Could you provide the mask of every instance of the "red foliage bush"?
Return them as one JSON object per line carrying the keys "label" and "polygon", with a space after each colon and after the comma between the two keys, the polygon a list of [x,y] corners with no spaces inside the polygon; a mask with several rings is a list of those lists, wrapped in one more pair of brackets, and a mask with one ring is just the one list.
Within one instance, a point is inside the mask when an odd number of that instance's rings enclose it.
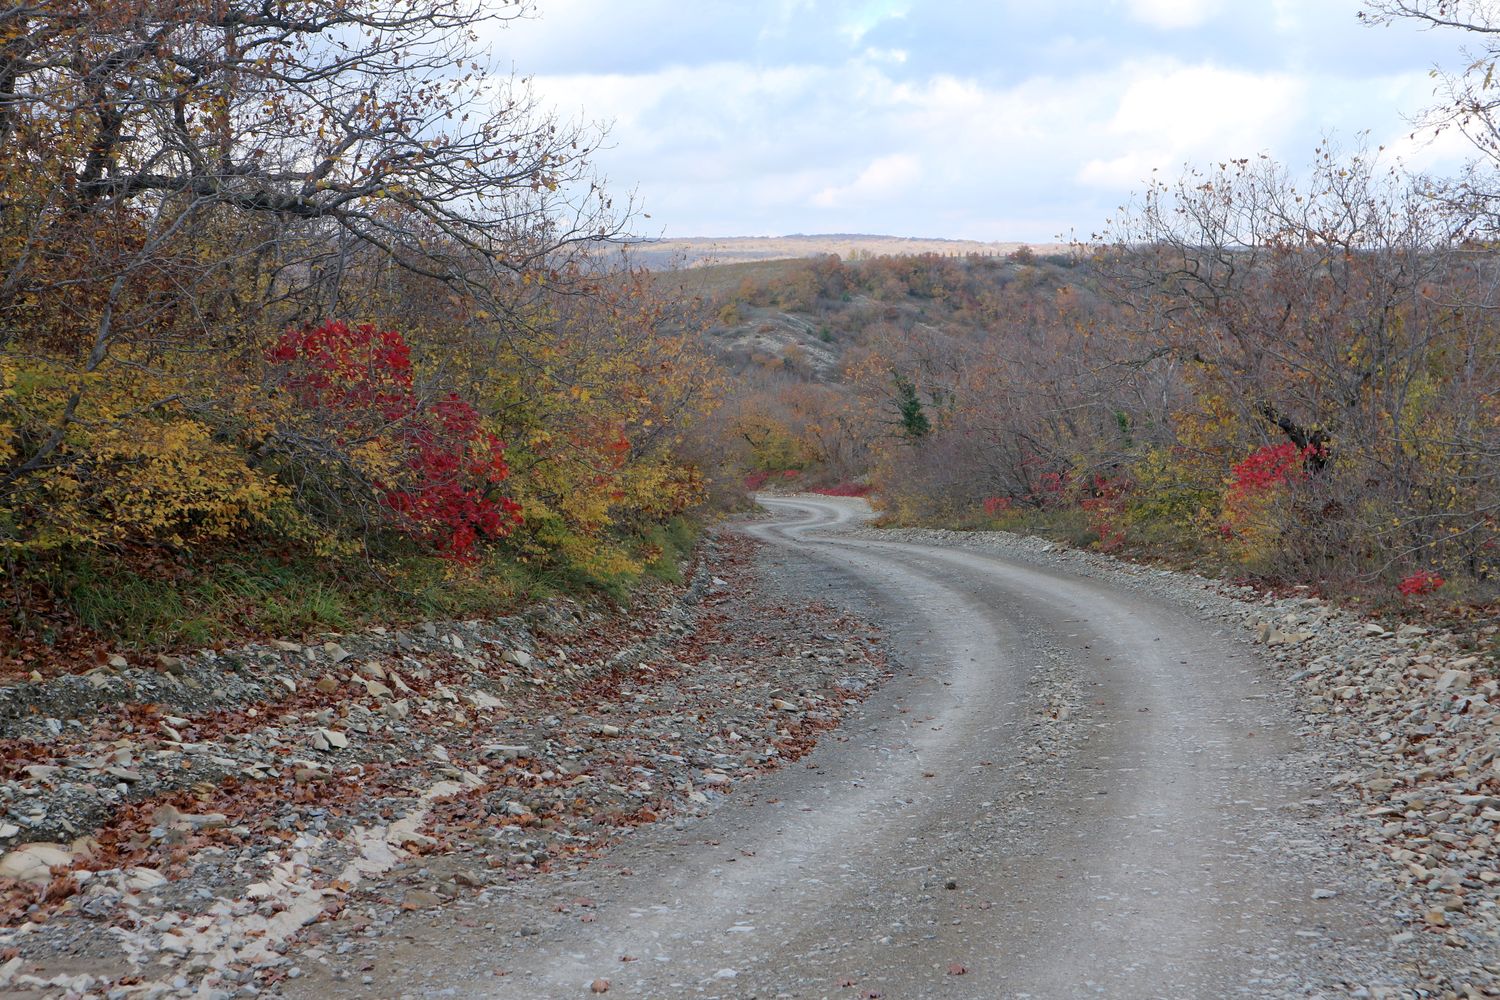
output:
{"label": "red foliage bush", "polygon": [[462,562],[476,561],[479,540],[506,536],[521,521],[520,506],[497,490],[509,474],[499,437],[486,430],[475,407],[452,393],[429,402],[421,399],[414,389],[409,348],[399,331],[379,331],[368,323],[351,328],[341,321],[328,321],[320,326],[287,331],[268,352],[269,360],[281,369],[280,386],[292,395],[304,412],[319,415],[331,428],[336,443],[343,448],[374,442],[394,457],[400,471],[392,480],[380,479],[373,484],[396,529],[426,543],[441,555]]}
{"label": "red foliage bush", "polygon": [[1409,597],[1426,595],[1434,592],[1443,586],[1446,581],[1442,576],[1426,571],[1419,571],[1402,580],[1397,586],[1398,591],[1403,595]]}
{"label": "red foliage bush", "polygon": [[1277,485],[1300,479],[1305,473],[1305,465],[1308,458],[1318,454],[1318,449],[1312,445],[1302,448],[1290,442],[1284,444],[1263,446],[1231,469],[1231,492],[1242,496],[1260,493],[1270,489]]}
{"label": "red foliage bush", "polygon": [[822,495],[838,497],[863,497],[869,495],[874,488],[868,484],[848,481],[831,486],[813,489],[809,492]]}
{"label": "red foliage bush", "polygon": [[1129,480],[1119,477],[1108,478],[1095,475],[1090,493],[1078,504],[1088,515],[1090,527],[1098,534],[1101,548],[1107,551],[1118,548],[1125,542],[1125,529],[1122,523],[1125,511],[1125,496],[1131,485]]}
{"label": "red foliage bush", "polygon": [[756,471],[746,475],[743,480],[743,485],[746,490],[758,490],[762,488],[771,477],[771,473],[766,471]]}
{"label": "red foliage bush", "polygon": [[1069,504],[1068,492],[1072,484],[1070,474],[1065,471],[1044,473],[1039,476],[1037,489],[1029,495],[1030,501],[1043,508],[1056,509]]}
{"label": "red foliage bush", "polygon": [[994,517],[1013,508],[1013,502],[1011,497],[999,496],[984,498],[983,503],[983,508],[987,516]]}

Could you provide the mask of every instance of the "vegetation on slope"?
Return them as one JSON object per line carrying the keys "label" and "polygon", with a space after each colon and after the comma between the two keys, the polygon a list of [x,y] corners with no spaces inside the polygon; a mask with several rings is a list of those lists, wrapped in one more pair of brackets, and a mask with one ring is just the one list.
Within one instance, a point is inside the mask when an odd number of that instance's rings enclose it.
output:
{"label": "vegetation on slope", "polygon": [[[1489,248],[1457,238],[1453,205],[1428,197],[1424,182],[1382,172],[1369,157],[1326,154],[1299,188],[1272,162],[1239,163],[1151,191],[1101,239],[1066,258],[894,258],[846,264],[829,257],[724,291],[717,302],[721,356],[743,374],[719,419],[752,481],[831,483],[868,477],[894,522],[1025,527],[1103,548],[1157,552],[1266,578],[1405,595],[1492,600],[1500,551],[1500,320],[1493,297],[1500,260]],[[779,330],[776,350],[753,348],[752,330]],[[816,341],[837,354],[833,366],[806,363]]]}
{"label": "vegetation on slope", "polygon": [[483,73],[475,28],[523,14],[525,3],[287,0],[131,3],[25,5],[0,16],[0,556],[6,565],[4,645],[13,665],[52,649],[86,649],[97,636],[150,645],[205,641],[229,630],[296,630],[390,615],[493,612],[544,588],[583,582],[617,592],[668,553],[660,534],[703,500],[705,476],[684,448],[689,427],[711,407],[716,378],[686,303],[598,261],[628,221],[589,174],[597,136],[540,113],[522,87],[498,87]]}

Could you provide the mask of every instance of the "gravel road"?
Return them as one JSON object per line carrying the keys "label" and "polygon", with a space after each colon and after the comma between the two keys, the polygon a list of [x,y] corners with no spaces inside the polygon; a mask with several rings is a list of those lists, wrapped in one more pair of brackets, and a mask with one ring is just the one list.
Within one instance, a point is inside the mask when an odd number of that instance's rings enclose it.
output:
{"label": "gravel road", "polygon": [[[620,997],[1113,997],[1402,996],[1376,889],[1326,838],[1317,816],[1322,772],[1276,679],[1243,634],[1166,596],[1080,576],[1046,560],[875,538],[856,529],[865,509],[859,502],[800,497],[764,499],[776,517],[747,528],[766,543],[764,573],[787,592],[844,604],[883,623],[900,668],[893,679],[801,765],[763,777],[702,820],[643,829],[604,861],[562,881],[538,881],[472,915],[473,930],[435,925],[407,936],[399,960],[428,985],[449,967],[448,995],[505,998],[569,997],[604,991]],[[483,978],[469,973],[477,953],[493,966]],[[557,916],[583,900],[588,916]]]}

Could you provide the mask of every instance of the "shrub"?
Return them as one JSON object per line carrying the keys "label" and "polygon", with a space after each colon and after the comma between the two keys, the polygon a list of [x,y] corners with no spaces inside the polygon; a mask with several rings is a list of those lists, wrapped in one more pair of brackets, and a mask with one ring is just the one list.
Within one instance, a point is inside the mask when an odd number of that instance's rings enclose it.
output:
{"label": "shrub", "polygon": [[1428,595],[1440,589],[1446,582],[1442,576],[1426,571],[1419,571],[1408,576],[1397,585],[1397,590],[1406,597],[1412,597]]}
{"label": "shrub", "polygon": [[415,390],[409,349],[400,333],[330,321],[316,327],[285,332],[268,353],[276,370],[274,382],[291,406],[280,438],[284,448],[304,459],[341,466],[348,475],[340,477],[336,489],[367,486],[370,503],[364,510],[377,524],[424,543],[440,555],[462,562],[474,562],[480,539],[505,537],[520,520],[520,506],[498,491],[509,475],[501,440],[485,428],[475,407],[451,393],[426,402]]}
{"label": "shrub", "polygon": [[860,483],[849,481],[830,486],[817,488],[810,491],[816,494],[837,497],[866,497],[874,490],[870,484]]}

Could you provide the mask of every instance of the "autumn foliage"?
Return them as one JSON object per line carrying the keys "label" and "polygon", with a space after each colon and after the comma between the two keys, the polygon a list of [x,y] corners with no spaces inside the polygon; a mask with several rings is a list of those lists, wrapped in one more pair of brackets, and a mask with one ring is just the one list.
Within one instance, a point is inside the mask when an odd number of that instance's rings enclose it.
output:
{"label": "autumn foliage", "polygon": [[[588,164],[599,133],[554,119],[524,88],[486,73],[480,28],[503,30],[526,4],[288,0],[271,13],[258,1],[141,3],[23,5],[0,15],[0,548],[19,622],[37,605],[83,608],[71,595],[78,579],[99,580],[93,622],[113,629],[134,612],[118,603],[146,587],[172,622],[179,584],[244,578],[243,620],[318,622],[353,580],[430,605],[450,591],[473,595],[473,612],[493,610],[532,586],[627,586],[664,552],[657,536],[703,501],[706,481],[691,430],[715,405],[718,377],[696,338],[702,322],[692,298],[663,292],[618,253],[632,207],[613,203]],[[303,608],[286,608],[272,579],[290,564],[317,578]]]}
{"label": "autumn foliage", "polygon": [[798,354],[737,360],[754,386],[729,401],[726,434],[745,470],[795,468],[811,482],[869,478],[883,514],[890,522],[981,525],[1037,531],[1096,548],[1172,555],[1225,572],[1410,596],[1417,571],[1445,580],[1443,595],[1485,601],[1495,595],[1500,547],[1500,443],[1500,261],[1489,243],[1468,236],[1463,206],[1433,198],[1428,183],[1382,166],[1377,153],[1324,151],[1299,175],[1268,160],[1234,162],[1153,186],[1096,238],[1064,255],[820,259],[759,286],[746,280],[727,297],[744,323],[771,322],[789,306],[802,329],[828,331],[838,371],[805,372]]}
{"label": "autumn foliage", "polygon": [[509,473],[500,439],[485,427],[475,407],[452,393],[424,402],[414,390],[409,347],[397,331],[378,331],[371,325],[329,321],[317,327],[285,332],[267,354],[275,369],[275,384],[292,399],[296,415],[317,418],[332,431],[332,444],[341,452],[359,456],[360,470],[378,496],[390,527],[429,545],[438,553],[462,562],[475,561],[478,541],[505,537],[520,520],[521,506],[500,492]]}

